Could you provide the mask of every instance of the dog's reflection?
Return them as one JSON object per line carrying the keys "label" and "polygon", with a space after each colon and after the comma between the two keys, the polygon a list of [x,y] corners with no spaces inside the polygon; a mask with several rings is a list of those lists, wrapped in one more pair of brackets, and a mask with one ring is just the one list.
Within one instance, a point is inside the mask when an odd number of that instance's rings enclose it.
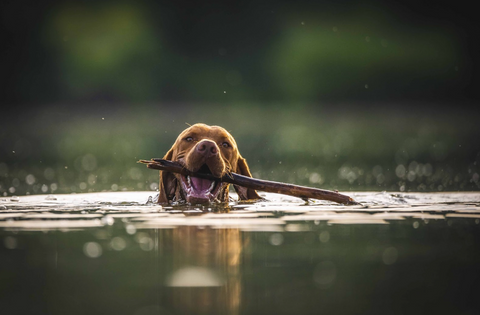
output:
{"label": "dog's reflection", "polygon": [[165,283],[172,288],[172,301],[176,310],[180,313],[191,314],[238,314],[241,301],[242,290],[241,279],[241,265],[244,259],[244,250],[249,241],[239,229],[219,229],[192,227],[185,226],[176,228],[173,232],[173,265],[175,269]]}

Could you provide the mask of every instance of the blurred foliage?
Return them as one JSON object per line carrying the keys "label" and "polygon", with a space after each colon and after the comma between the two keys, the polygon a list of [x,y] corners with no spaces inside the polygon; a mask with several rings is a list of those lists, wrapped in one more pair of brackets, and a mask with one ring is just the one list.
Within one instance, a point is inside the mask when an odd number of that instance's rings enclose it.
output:
{"label": "blurred foliage", "polygon": [[[399,9],[394,3],[380,0],[361,4],[351,1],[312,3],[308,2],[268,1],[253,2],[246,5],[217,1],[203,4],[147,0],[143,1],[92,1],[78,2],[54,1],[50,4],[31,3],[40,13],[31,19],[32,12],[12,3],[6,5],[5,10],[25,18],[16,20],[5,17],[3,21],[11,35],[6,49],[0,52],[5,75],[12,74],[8,79],[5,97],[9,102],[34,104],[41,103],[106,101],[133,102],[181,101],[205,102],[277,101],[284,106],[297,102],[396,99],[436,99],[464,97],[471,84],[471,62],[464,32],[447,21],[430,18],[412,11]],[[17,42],[27,41],[23,46]]]}
{"label": "blurred foliage", "polygon": [[328,14],[308,13],[300,14],[290,23],[283,27],[282,34],[272,48],[271,58],[268,59],[268,70],[286,97],[292,99],[310,100],[323,99],[362,99],[374,97],[401,97],[403,93],[414,95],[429,95],[433,86],[437,93],[441,93],[441,88],[455,86],[459,76],[456,70],[463,69],[464,60],[458,43],[454,36],[438,26],[402,24],[389,12],[370,8],[340,16],[332,16]]}
{"label": "blurred foliage", "polygon": [[139,100],[150,99],[160,82],[154,78],[161,78],[162,62],[161,40],[152,30],[141,7],[122,3],[110,5],[100,3],[87,6],[76,4],[65,5],[53,12],[46,38],[48,43],[54,50],[58,58],[63,86],[68,92],[77,97],[83,97],[104,91],[108,93],[119,94],[130,99]]}
{"label": "blurred foliage", "polygon": [[[0,194],[156,189],[158,174],[134,162],[140,158],[162,157],[186,123],[202,122],[221,125],[233,132],[256,177],[341,190],[458,190],[478,189],[478,127],[473,115],[458,103],[471,95],[471,40],[462,29],[449,21],[462,22],[458,15],[448,15],[446,19],[437,19],[402,8],[390,1],[356,2],[262,1],[197,3],[186,1],[98,1],[4,2],[1,28],[5,46],[0,52],[2,75],[6,76],[2,97],[5,107],[0,119]],[[415,3],[413,7],[438,14],[434,7],[422,7]]]}

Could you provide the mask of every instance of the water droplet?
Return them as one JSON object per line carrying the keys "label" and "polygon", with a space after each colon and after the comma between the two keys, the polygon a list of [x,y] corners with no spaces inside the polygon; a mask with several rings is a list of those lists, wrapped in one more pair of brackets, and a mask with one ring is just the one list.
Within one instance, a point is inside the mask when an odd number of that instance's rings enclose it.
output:
{"label": "water droplet", "polygon": [[85,243],[83,248],[84,254],[88,257],[93,258],[97,258],[101,256],[103,251],[101,245],[95,242],[88,242],[86,243]]}
{"label": "water droplet", "polygon": [[31,174],[28,174],[25,179],[26,183],[29,185],[33,185],[35,182],[35,176]]}
{"label": "water droplet", "polygon": [[152,196],[149,196],[147,201],[146,204],[146,205],[150,205],[154,204]]}
{"label": "water droplet", "polygon": [[141,249],[145,251],[150,251],[153,249],[154,245],[154,244],[153,240],[149,237],[145,237],[147,236],[140,238],[139,243]]}
{"label": "water droplet", "polygon": [[120,251],[126,248],[126,243],[124,239],[120,237],[114,237],[111,241],[111,246],[114,250],[119,251]]}
{"label": "water droplet", "polygon": [[107,225],[113,225],[115,220],[114,219],[112,216],[104,216],[101,220],[102,224]]}
{"label": "water droplet", "polygon": [[94,185],[96,183],[97,177],[95,174],[90,174],[87,179],[89,185]]}
{"label": "water droplet", "polygon": [[159,187],[158,188],[158,184],[157,182],[153,182],[149,185],[150,189],[150,190],[155,191],[157,191]]}
{"label": "water droplet", "polygon": [[269,241],[271,245],[277,246],[281,245],[283,243],[284,239],[283,235],[279,233],[274,233],[269,237]]}
{"label": "water droplet", "polygon": [[315,184],[323,184],[324,180],[323,179],[319,173],[314,172],[310,174],[309,179],[310,183]]}
{"label": "water droplet", "polygon": [[407,179],[411,182],[412,182],[416,179],[416,175],[415,172],[411,171],[409,171],[407,175]]}
{"label": "water droplet", "polygon": [[53,192],[58,189],[58,185],[56,183],[52,183],[50,186],[51,191]]}

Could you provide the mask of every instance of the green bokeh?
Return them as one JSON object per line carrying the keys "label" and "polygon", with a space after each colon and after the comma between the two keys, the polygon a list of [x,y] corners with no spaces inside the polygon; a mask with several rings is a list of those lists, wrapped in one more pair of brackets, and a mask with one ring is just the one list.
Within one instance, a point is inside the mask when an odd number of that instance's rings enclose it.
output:
{"label": "green bokeh", "polygon": [[256,177],[332,189],[409,191],[478,190],[479,129],[473,111],[467,111],[461,103],[471,70],[471,62],[462,33],[451,24],[399,9],[391,3],[308,5],[283,2],[274,8],[256,7],[235,7],[238,12],[227,7],[182,6],[166,2],[92,2],[76,3],[59,1],[44,9],[28,41],[32,48],[19,57],[18,70],[10,81],[20,99],[29,100],[25,106],[8,106],[1,116],[0,143],[0,194],[17,194],[156,189],[158,174],[138,164],[136,160],[163,156],[187,123],[202,122],[224,126],[235,136]]}
{"label": "green bokeh", "polygon": [[[224,27],[237,32],[228,35],[221,32],[217,20],[226,18],[221,13],[213,11],[190,30],[182,30],[186,26],[169,22],[175,18],[166,6],[155,7],[149,2],[129,3],[56,4],[44,19],[41,44],[51,57],[46,66],[59,72],[51,79],[58,88],[47,99],[77,101],[105,99],[127,102],[137,102],[174,100],[199,102],[250,101],[311,102],[330,100],[368,100],[408,98],[440,98],[445,94],[458,94],[465,87],[470,61],[462,41],[462,35],[455,29],[440,22],[420,23],[419,18],[394,9],[380,3],[376,6],[351,6],[349,10],[340,11],[321,7],[310,11],[287,5],[279,12],[276,22],[265,25],[247,25],[239,30],[230,24]],[[222,46],[224,42],[229,42],[228,50]],[[247,13],[244,19],[252,18]]]}
{"label": "green bokeh", "polygon": [[[451,190],[479,190],[479,176],[480,150],[475,140],[479,135],[475,116],[464,113],[456,114],[437,110],[429,112],[407,111],[400,105],[394,110],[364,110],[353,107],[349,110],[335,110],[333,106],[287,108],[238,103],[233,105],[203,106],[159,104],[155,106],[143,106],[119,107],[114,111],[103,112],[99,109],[95,112],[82,113],[80,108],[74,115],[69,109],[56,107],[24,119],[23,124],[10,127],[11,133],[4,133],[1,140],[5,148],[2,153],[4,158],[0,164],[0,192],[5,195],[32,193],[59,193],[120,190],[153,190],[157,189],[158,173],[136,163],[137,160],[163,156],[174,142],[178,134],[190,124],[201,122],[223,126],[233,134],[255,177],[265,179],[339,190],[434,191]],[[22,132],[13,132],[17,128]]]}

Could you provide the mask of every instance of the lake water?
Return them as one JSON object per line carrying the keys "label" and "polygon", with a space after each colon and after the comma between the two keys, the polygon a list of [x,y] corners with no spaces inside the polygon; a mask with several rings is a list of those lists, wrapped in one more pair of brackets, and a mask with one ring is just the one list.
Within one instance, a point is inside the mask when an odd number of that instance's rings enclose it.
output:
{"label": "lake water", "polygon": [[362,206],[344,206],[322,201],[303,202],[299,199],[265,193],[266,201],[254,203],[232,203],[223,207],[163,207],[147,202],[152,192],[111,192],[101,193],[7,197],[0,198],[0,308],[3,314],[355,314],[479,314],[480,307],[480,193],[398,193],[356,192],[348,193]]}

